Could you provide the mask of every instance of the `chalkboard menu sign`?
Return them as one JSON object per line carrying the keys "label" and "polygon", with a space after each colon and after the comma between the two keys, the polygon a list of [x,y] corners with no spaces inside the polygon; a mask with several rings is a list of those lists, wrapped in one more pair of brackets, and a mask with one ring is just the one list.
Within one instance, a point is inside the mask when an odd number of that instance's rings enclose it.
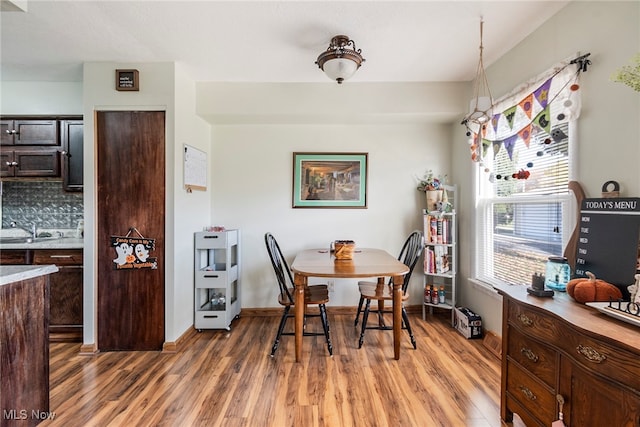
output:
{"label": "chalkboard menu sign", "polygon": [[593,273],[597,278],[602,279],[619,287],[625,297],[628,297],[627,287],[635,282],[634,276],[638,267],[638,262],[640,239],[640,198],[603,198],[599,199],[583,199],[581,208],[579,242],[578,240],[575,269],[575,277],[586,277],[586,271]]}

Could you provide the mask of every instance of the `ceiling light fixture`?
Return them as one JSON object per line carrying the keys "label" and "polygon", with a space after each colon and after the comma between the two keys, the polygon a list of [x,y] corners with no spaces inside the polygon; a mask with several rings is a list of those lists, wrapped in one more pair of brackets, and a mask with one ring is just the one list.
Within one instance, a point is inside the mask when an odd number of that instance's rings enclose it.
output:
{"label": "ceiling light fixture", "polygon": [[337,35],[332,38],[329,47],[319,55],[315,63],[322,69],[329,78],[341,84],[352,76],[365,60],[361,54],[361,49],[356,49],[355,42],[345,35]]}
{"label": "ceiling light fixture", "polygon": [[460,123],[468,127],[472,123],[481,127],[491,119],[492,111],[494,102],[492,97],[483,63],[483,21],[481,17],[480,24],[480,49],[479,60],[475,79],[474,90],[474,97],[470,102],[469,113]]}

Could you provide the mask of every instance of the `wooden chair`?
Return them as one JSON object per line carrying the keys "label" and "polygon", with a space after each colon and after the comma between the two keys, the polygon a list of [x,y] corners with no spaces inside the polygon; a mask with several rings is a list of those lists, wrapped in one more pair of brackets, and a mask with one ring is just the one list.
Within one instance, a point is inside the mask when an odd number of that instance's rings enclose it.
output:
{"label": "wooden chair", "polygon": [[[284,335],[294,335],[294,332],[284,332],[285,325],[288,318],[295,317],[295,312],[290,310],[296,303],[294,296],[294,284],[291,272],[278,244],[274,237],[271,233],[265,233],[265,242],[277,280],[279,288],[279,292],[278,301],[284,308],[281,319],[271,352],[271,357],[273,357],[279,345],[281,336]],[[324,335],[326,340],[329,353],[332,356],[333,349],[330,337],[329,326],[325,304],[329,302],[329,297],[327,285],[310,285],[305,288],[305,308],[304,329],[303,336],[315,336]],[[323,329],[323,332],[310,332],[306,330],[306,321],[308,317],[320,317]],[[318,305],[319,310],[319,314],[311,314],[307,313],[307,305]]]}
{"label": "wooden chair", "polygon": [[[384,313],[392,313],[392,308],[385,309],[385,301],[393,301],[393,284],[390,279],[386,285],[383,278],[378,278],[377,282],[360,281],[358,284],[360,293],[360,298],[356,316],[354,326],[358,325],[360,315],[364,303],[364,310],[358,348],[362,347],[366,328],[367,329],[392,330],[392,325],[385,324]],[[403,328],[408,331],[412,345],[416,350],[417,346],[416,341],[412,332],[408,316],[404,307],[404,303],[409,297],[407,290],[413,270],[421,254],[424,247],[424,240],[422,232],[418,231],[413,231],[405,242],[398,258],[398,260],[402,262],[409,267],[409,271],[404,277],[402,288],[403,296],[402,301],[402,310]],[[378,326],[367,326],[368,318],[370,313],[378,313]],[[378,301],[378,305],[377,309],[371,309],[370,305],[372,300]]]}

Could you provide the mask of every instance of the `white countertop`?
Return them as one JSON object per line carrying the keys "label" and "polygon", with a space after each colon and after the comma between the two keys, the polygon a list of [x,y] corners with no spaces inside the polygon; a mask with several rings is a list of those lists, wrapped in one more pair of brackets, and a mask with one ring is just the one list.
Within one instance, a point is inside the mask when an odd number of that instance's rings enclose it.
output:
{"label": "white countertop", "polygon": [[0,243],[0,250],[15,249],[83,249],[83,239],[79,238],[69,238],[65,237],[63,238],[54,238],[38,239],[31,243],[27,243],[23,242],[19,243]]}
{"label": "white countertop", "polygon": [[41,276],[48,274],[54,273],[58,271],[58,267],[54,265],[0,265],[0,287],[8,284]]}

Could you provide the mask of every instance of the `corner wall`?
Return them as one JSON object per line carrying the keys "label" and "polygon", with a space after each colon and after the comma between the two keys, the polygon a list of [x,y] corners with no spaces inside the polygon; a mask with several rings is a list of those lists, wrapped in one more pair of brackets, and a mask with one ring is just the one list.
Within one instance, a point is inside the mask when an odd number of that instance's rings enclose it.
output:
{"label": "corner wall", "polygon": [[[578,123],[578,164],[576,180],[580,182],[588,197],[599,197],[602,184],[611,179],[620,182],[622,194],[629,197],[640,197],[640,169],[637,164],[640,157],[640,94],[622,84],[610,81],[610,76],[640,51],[640,2],[572,2],[507,54],[487,69],[489,83],[494,96],[500,97],[516,86],[571,55],[590,52],[592,64],[581,77],[582,113]],[[501,302],[499,297],[470,283],[468,279],[473,275],[472,265],[474,253],[475,231],[473,215],[463,215],[461,219],[460,241],[470,243],[461,245],[460,270],[463,281],[463,303],[482,315],[484,327],[501,335]],[[475,165],[471,163],[464,129],[455,123],[452,127],[454,133],[453,162],[456,175],[463,184],[460,198],[464,212],[473,212]]]}
{"label": "corner wall", "polygon": [[[192,114],[195,101],[194,86],[173,63],[100,63],[84,64],[84,164],[85,245],[84,250],[85,267],[84,272],[84,345],[95,344],[97,335],[96,292],[97,282],[96,263],[107,261],[96,259],[96,212],[95,141],[95,111],[125,111],[130,110],[165,111],[166,123],[166,238],[165,295],[165,341],[172,342],[178,338],[192,325],[193,313],[193,233],[210,215],[210,207],[207,194],[199,194],[186,201],[182,187],[182,142],[206,148],[209,143],[208,127]],[[114,87],[114,77],[115,69],[138,69],[140,77],[140,90],[136,92],[117,92]],[[176,225],[177,217],[181,225]]]}
{"label": "corner wall", "polygon": [[[298,251],[311,248],[326,248],[333,239],[353,239],[357,246],[383,248],[397,256],[409,232],[422,228],[421,210],[426,207],[425,194],[417,191],[416,175],[421,175],[429,168],[448,173],[450,168],[450,125],[434,124],[325,125],[215,125],[213,131],[213,222],[228,228],[240,228],[242,232],[243,281],[242,307],[277,307],[277,288],[273,271],[264,245],[264,233],[273,232],[290,264]],[[292,202],[293,152],[368,152],[368,209],[293,209]],[[335,291],[330,297],[330,306],[356,306],[359,296],[355,280],[336,280]],[[421,265],[416,265],[410,286],[411,298],[409,304],[419,304],[422,300],[422,286],[424,282]]]}

